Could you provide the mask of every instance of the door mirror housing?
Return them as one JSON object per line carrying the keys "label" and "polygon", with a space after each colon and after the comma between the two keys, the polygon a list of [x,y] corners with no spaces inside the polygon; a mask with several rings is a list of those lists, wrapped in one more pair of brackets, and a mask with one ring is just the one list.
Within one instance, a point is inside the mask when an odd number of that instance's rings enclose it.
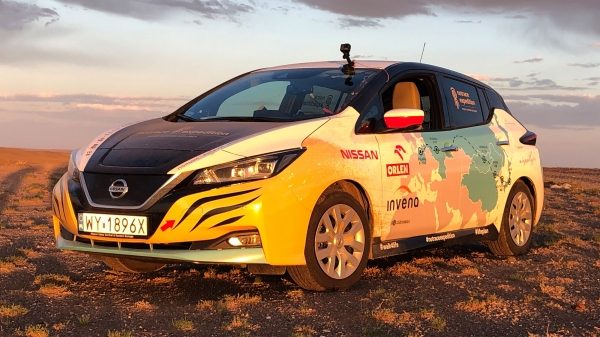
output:
{"label": "door mirror housing", "polygon": [[424,120],[424,111],[419,109],[393,109],[384,113],[384,121],[387,128],[392,129],[406,129],[415,128],[421,126]]}

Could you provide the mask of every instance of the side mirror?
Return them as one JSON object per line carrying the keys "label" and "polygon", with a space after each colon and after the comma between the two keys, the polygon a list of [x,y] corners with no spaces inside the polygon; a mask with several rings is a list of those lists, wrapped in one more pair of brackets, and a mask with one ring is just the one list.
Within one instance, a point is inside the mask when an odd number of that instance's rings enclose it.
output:
{"label": "side mirror", "polygon": [[423,123],[424,117],[424,111],[419,109],[393,109],[384,113],[384,121],[387,128],[394,129],[406,129],[415,127],[419,126]]}

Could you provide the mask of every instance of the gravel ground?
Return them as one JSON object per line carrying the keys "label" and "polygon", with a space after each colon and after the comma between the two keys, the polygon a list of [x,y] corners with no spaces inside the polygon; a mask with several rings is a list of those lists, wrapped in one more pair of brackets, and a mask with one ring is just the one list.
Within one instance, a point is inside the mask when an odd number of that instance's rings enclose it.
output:
{"label": "gravel ground", "polygon": [[90,256],[55,250],[50,223],[49,188],[66,167],[67,153],[20,153],[16,164],[0,149],[0,185],[0,336],[370,336],[599,336],[600,329],[600,170],[551,168],[545,169],[546,201],[542,219],[534,235],[533,247],[529,254],[520,257],[498,258],[492,255],[484,245],[476,243],[448,246],[370,262],[360,282],[349,290],[341,292],[314,293],[301,290],[285,277],[266,276],[256,277],[239,268],[184,265],[171,265],[157,272],[131,275],[113,272]]}

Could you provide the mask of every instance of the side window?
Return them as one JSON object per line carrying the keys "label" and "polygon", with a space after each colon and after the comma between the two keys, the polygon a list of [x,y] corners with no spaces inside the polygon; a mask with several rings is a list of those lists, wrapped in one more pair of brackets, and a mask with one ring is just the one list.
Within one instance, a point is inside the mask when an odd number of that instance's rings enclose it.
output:
{"label": "side window", "polygon": [[[414,107],[424,111],[424,120],[420,130],[432,130],[438,128],[438,118],[441,116],[435,93],[437,89],[432,75],[423,75],[418,77],[403,78],[395,83],[406,82],[410,82],[414,83],[418,91],[418,107]],[[398,108],[393,106],[395,101],[394,96],[394,84],[389,89],[382,94],[382,100],[384,111],[387,111],[393,108]]]}
{"label": "side window", "polygon": [[475,86],[459,81],[447,78],[444,78],[443,92],[449,113],[450,127],[460,127],[479,124],[483,123],[484,121],[480,99]]}
{"label": "side window", "polygon": [[217,116],[245,116],[252,117],[255,111],[264,109],[269,110],[278,110],[281,103],[281,98],[286,94],[286,89],[290,82],[286,81],[274,81],[256,85],[240,92],[226,99],[219,107],[217,112]]}
{"label": "side window", "polygon": [[491,110],[488,106],[488,104],[485,98],[486,97],[482,88],[477,88],[478,96],[479,94],[480,101],[482,108],[482,112],[484,121],[488,121],[489,116],[491,112]]}
{"label": "side window", "polygon": [[499,94],[492,90],[486,89],[486,94],[490,104],[490,108],[495,108],[502,109],[510,113],[506,105],[502,99]]}

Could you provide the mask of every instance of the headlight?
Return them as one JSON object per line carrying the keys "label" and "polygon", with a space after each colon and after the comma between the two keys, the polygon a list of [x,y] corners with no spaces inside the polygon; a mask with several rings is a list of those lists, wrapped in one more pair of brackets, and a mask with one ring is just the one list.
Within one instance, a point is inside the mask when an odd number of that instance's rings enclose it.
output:
{"label": "headlight", "polygon": [[80,173],[75,162],[76,155],[78,151],[79,150],[73,150],[70,156],[68,167],[68,176],[75,181],[79,181],[79,177]]}
{"label": "headlight", "polygon": [[294,150],[258,156],[203,169],[199,171],[193,179],[192,184],[196,185],[235,182],[261,179],[268,178],[277,174],[297,158],[305,149]]}

